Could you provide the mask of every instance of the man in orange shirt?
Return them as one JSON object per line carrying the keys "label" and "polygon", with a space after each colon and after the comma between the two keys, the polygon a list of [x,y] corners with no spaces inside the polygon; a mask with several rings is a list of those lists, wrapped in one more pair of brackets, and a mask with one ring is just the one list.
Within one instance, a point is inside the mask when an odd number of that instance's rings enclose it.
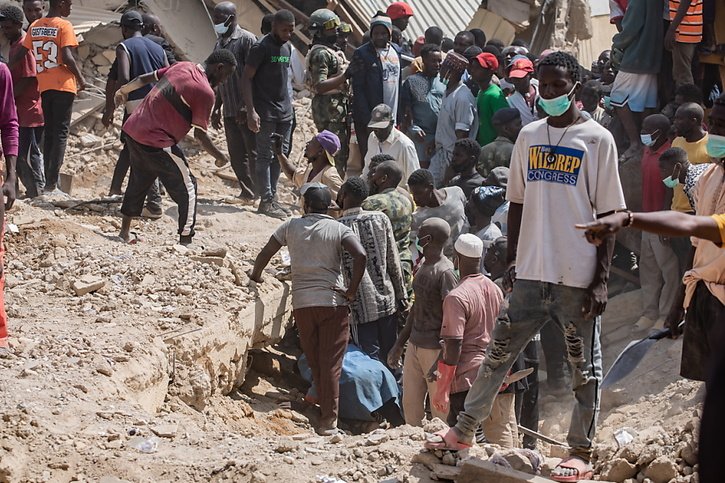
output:
{"label": "man in orange shirt", "polygon": [[673,63],[672,74],[677,87],[687,84],[693,84],[692,62],[697,45],[701,42],[703,35],[703,0],[669,0],[669,17],[671,22],[665,37],[664,44],[666,48],[672,52],[672,59]]}
{"label": "man in orange shirt", "polygon": [[38,84],[41,94],[45,125],[44,136],[45,192],[57,189],[60,169],[63,163],[70,124],[73,102],[78,91],[85,88],[86,83],[73,53],[78,44],[72,24],[63,18],[71,14],[72,0],[51,0],[48,15],[35,21],[29,28],[22,47],[10,61],[11,68],[30,51],[35,55]]}

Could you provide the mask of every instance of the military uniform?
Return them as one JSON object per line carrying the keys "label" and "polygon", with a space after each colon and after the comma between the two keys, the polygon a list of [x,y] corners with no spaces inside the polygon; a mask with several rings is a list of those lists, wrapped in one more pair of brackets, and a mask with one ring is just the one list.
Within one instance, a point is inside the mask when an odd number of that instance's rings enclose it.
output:
{"label": "military uniform", "polygon": [[492,142],[482,148],[479,158],[477,162],[476,169],[481,176],[486,178],[493,169],[500,166],[509,167],[511,159],[514,143],[506,137],[499,136]]}
{"label": "military uniform", "polygon": [[342,89],[334,89],[323,94],[317,93],[316,86],[321,82],[343,73],[347,67],[348,61],[340,50],[325,45],[314,44],[308,53],[306,61],[307,67],[307,73],[306,82],[307,86],[314,95],[311,107],[313,120],[318,131],[328,130],[336,134],[339,138],[342,146],[340,150],[335,156],[336,166],[341,175],[345,173],[348,155],[348,149],[349,129],[347,124],[349,95],[347,85]]}
{"label": "military uniform", "polygon": [[409,295],[412,293],[412,255],[410,249],[410,236],[414,206],[410,196],[397,188],[388,188],[382,192],[368,197],[362,204],[363,209],[369,211],[381,211],[390,219],[396,244],[398,248],[405,285]]}

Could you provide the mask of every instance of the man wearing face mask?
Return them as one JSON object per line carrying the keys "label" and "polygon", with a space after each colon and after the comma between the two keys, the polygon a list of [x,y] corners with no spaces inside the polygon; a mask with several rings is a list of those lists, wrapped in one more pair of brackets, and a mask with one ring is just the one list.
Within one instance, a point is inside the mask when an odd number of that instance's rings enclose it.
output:
{"label": "man wearing face mask", "polygon": [[370,25],[370,41],[364,44],[355,50],[351,63],[356,67],[351,79],[353,92],[353,111],[354,127],[362,157],[366,157],[368,146],[367,142],[369,131],[368,125],[371,119],[371,112],[378,104],[385,104],[390,107],[394,122],[398,117],[398,106],[399,94],[402,80],[399,48],[391,42],[393,26],[390,17],[381,12],[377,12]]}
{"label": "man wearing face mask", "polygon": [[340,20],[333,12],[327,9],[318,9],[311,14],[309,30],[312,34],[313,43],[306,57],[306,84],[308,88],[314,95],[312,102],[312,116],[318,131],[327,130],[333,132],[339,137],[342,147],[335,156],[336,166],[340,174],[344,175],[348,158],[348,137],[347,118],[349,97],[347,82],[353,72],[347,68],[348,64],[343,51],[337,47],[338,31]]}
{"label": "man wearing face mask", "polygon": [[[426,394],[435,395],[437,388],[437,383],[428,379],[429,370],[438,358],[440,351],[439,341],[443,314],[443,301],[448,294],[458,283],[453,264],[443,253],[443,247],[447,245],[450,237],[450,227],[445,220],[438,218],[429,218],[422,224],[418,233],[417,243],[422,249],[424,259],[413,280],[414,302],[405,324],[388,356],[388,365],[392,368],[400,368],[400,359],[407,343],[403,372],[403,406],[406,424],[421,426],[425,417],[425,402]],[[448,412],[432,406],[432,416],[445,420]]]}
{"label": "man wearing face mask", "polygon": [[243,73],[250,50],[257,40],[255,35],[238,25],[236,5],[231,2],[223,2],[216,5],[213,12],[214,29],[219,37],[214,50],[226,49],[233,53],[237,61],[237,68],[227,81],[216,90],[217,97],[212,116],[212,126],[219,131],[222,127],[222,118],[232,168],[241,186],[241,191],[238,198],[249,203],[255,199],[255,184],[254,180],[256,153],[255,134],[248,128],[246,107],[242,94],[242,81]]}
{"label": "man wearing face mask", "polygon": [[188,62],[180,62],[139,77],[119,89],[116,95],[116,105],[126,104],[129,93],[155,82],[155,86],[131,115],[123,127],[130,156],[131,171],[121,210],[123,217],[120,238],[126,242],[130,242],[130,228],[132,219],[141,215],[146,194],[157,177],[162,182],[170,196],[178,204],[179,244],[190,244],[194,235],[197,195],[196,180],[190,171],[184,154],[178,146],[190,129],[194,126],[194,136],[204,149],[215,158],[217,166],[222,167],[229,161],[208,136],[207,130],[215,98],[214,89],[224,82],[236,68],[236,60],[233,54],[226,50],[217,50],[210,55],[203,66]]}
{"label": "man wearing face mask", "polygon": [[616,147],[611,133],[592,120],[584,118],[572,100],[580,83],[580,66],[575,58],[563,52],[554,52],[543,58],[538,67],[541,97],[539,104],[549,117],[531,123],[522,129],[513,151],[506,198],[510,201],[508,231],[508,270],[504,278],[505,286],[511,290],[510,303],[507,311],[501,313],[479,375],[470,391],[455,427],[438,434],[443,441],[431,441],[427,447],[461,449],[471,445],[477,425],[489,415],[499,387],[518,356],[535,334],[552,320],[566,338],[566,353],[582,355],[572,361],[572,384],[576,399],[567,440],[571,453],[552,472],[551,478],[556,481],[575,481],[591,478],[593,472],[590,462],[599,409],[602,362],[600,340],[600,317],[607,303],[607,284],[614,242],[611,237],[601,247],[593,247],[580,235],[571,230],[571,224],[584,223],[626,208],[619,179]]}
{"label": "man wearing face mask", "polygon": [[367,178],[372,157],[379,154],[386,154],[392,156],[399,165],[403,173],[404,179],[420,167],[415,145],[411,139],[395,127],[395,120],[394,113],[390,106],[385,104],[379,104],[372,110],[370,122],[367,126],[370,131],[367,142],[367,149],[362,177]]}
{"label": "man wearing face mask", "polygon": [[[694,215],[695,202],[693,198],[694,188],[699,178],[709,166],[709,163],[693,165],[689,162],[687,152],[680,148],[670,148],[662,153],[659,159],[659,177],[669,193],[671,189],[671,210]],[[679,264],[679,279],[684,274],[689,262],[689,254],[691,250],[690,237],[670,237],[669,242],[677,257]]]}
{"label": "man wearing face mask", "polygon": [[[639,265],[640,281],[642,292],[643,313],[632,329],[639,331],[649,330],[653,325],[662,328],[679,283],[680,272],[677,257],[670,242],[657,235],[646,233],[642,233]],[[660,211],[665,204],[666,193],[660,172],[659,159],[671,146],[667,135],[670,129],[670,123],[666,116],[659,114],[653,114],[644,119],[641,134],[641,143],[645,146],[641,162],[642,190],[642,211],[647,212]]]}

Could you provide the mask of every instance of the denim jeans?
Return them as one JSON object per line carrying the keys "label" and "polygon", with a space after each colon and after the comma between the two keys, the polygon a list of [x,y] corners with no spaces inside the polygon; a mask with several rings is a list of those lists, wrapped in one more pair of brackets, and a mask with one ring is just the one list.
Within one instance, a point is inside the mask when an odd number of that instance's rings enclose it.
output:
{"label": "denim jeans", "polygon": [[534,281],[516,280],[509,302],[509,308],[501,311],[493,332],[493,337],[487,348],[485,360],[465,402],[465,410],[459,415],[456,428],[467,442],[473,441],[475,429],[491,412],[493,402],[506,375],[520,353],[534,336],[550,320],[561,327],[566,337],[566,349],[572,369],[572,383],[576,401],[572,415],[567,441],[573,454],[589,459],[600,406],[600,386],[602,378],[602,362],[600,340],[600,317],[588,320],[584,319],[582,309],[586,295],[585,289]]}
{"label": "denim jeans", "polygon": [[72,108],[75,97],[75,93],[53,90],[47,90],[41,94],[44,119],[44,144],[43,149],[45,177],[45,189],[50,192],[58,187],[59,175],[64,159],[69,132],[72,112]]}
{"label": "denim jeans", "polygon": [[45,180],[43,160],[39,145],[44,129],[43,125],[39,127],[19,127],[19,145],[17,163],[17,176],[24,186],[28,197],[33,198],[37,196],[45,188]]}
{"label": "denim jeans", "polygon": [[243,123],[238,123],[236,118],[232,117],[224,117],[224,126],[231,166],[240,184],[241,190],[241,196],[251,199],[255,198],[255,183],[253,177],[255,173],[256,146],[255,135],[247,126],[245,118]]}
{"label": "denim jeans", "polygon": [[283,152],[286,152],[289,144],[290,135],[292,127],[292,120],[283,122],[269,121],[260,121],[260,131],[256,134],[257,158],[255,166],[255,172],[257,180],[257,193],[264,202],[271,201],[275,197],[277,189],[277,185],[280,174],[280,166],[273,151],[271,137],[274,133],[282,135],[283,145]]}

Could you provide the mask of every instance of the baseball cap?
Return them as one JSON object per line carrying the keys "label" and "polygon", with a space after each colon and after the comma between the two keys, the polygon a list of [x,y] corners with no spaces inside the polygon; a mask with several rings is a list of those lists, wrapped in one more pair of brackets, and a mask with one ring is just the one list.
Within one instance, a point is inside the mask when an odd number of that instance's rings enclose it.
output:
{"label": "baseball cap", "polygon": [[492,70],[497,70],[499,66],[498,60],[494,54],[487,52],[483,52],[475,57],[481,67]]}
{"label": "baseball cap", "polygon": [[507,77],[517,79],[527,77],[525,76],[534,72],[534,68],[533,64],[530,59],[523,57],[525,58],[518,58],[512,61],[509,67],[509,72]]}
{"label": "baseball cap", "polygon": [[335,164],[334,155],[339,151],[341,147],[341,143],[338,136],[334,133],[327,130],[323,130],[314,137],[319,143],[325,152],[327,156],[328,161],[333,167]]}
{"label": "baseball cap", "polygon": [[393,121],[392,110],[388,105],[384,104],[379,104],[372,110],[371,115],[371,119],[369,123],[368,122],[368,127],[374,129],[381,129],[389,127]]}
{"label": "baseball cap", "polygon": [[306,183],[301,187],[300,192],[308,206],[313,209],[328,209],[332,203],[332,198],[331,193],[328,187],[321,183]]}
{"label": "baseball cap", "polygon": [[473,234],[467,233],[459,236],[454,245],[454,249],[459,255],[470,258],[481,258],[483,251],[483,241]]}
{"label": "baseball cap", "polygon": [[136,27],[140,27],[143,23],[143,19],[141,15],[138,11],[128,11],[123,14],[119,23],[123,26]]}
{"label": "baseball cap", "polygon": [[400,18],[414,15],[412,8],[407,3],[403,2],[394,2],[390,5],[389,5],[386,11],[387,15],[393,20],[399,19]]}
{"label": "baseball cap", "polygon": [[520,118],[520,112],[515,108],[503,108],[495,112],[491,118],[492,125],[502,125],[512,121],[517,118],[521,119]]}
{"label": "baseball cap", "polygon": [[508,167],[500,166],[493,169],[489,174],[484,183],[489,186],[494,186],[506,189],[510,171]]}

